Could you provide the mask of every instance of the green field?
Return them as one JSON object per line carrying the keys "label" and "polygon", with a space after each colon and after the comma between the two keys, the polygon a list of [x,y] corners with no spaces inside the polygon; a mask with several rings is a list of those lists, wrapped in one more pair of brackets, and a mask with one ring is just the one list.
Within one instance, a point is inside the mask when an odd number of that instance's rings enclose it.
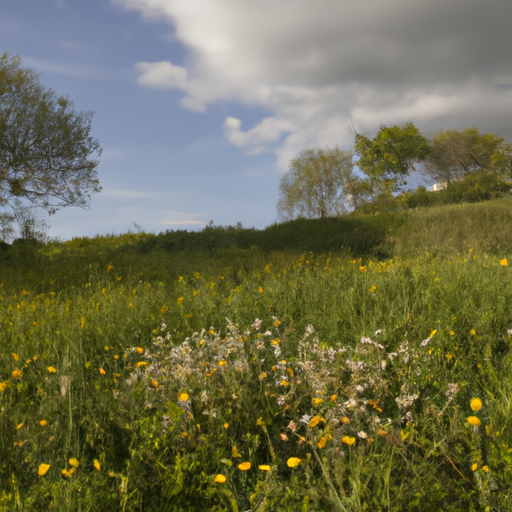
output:
{"label": "green field", "polygon": [[477,204],[315,221],[300,220],[259,231],[236,228],[208,228],[199,233],[132,234],[40,244],[15,244],[0,256],[0,510],[163,511],[433,511],[512,511],[512,397],[512,335],[512,203],[509,199]]}

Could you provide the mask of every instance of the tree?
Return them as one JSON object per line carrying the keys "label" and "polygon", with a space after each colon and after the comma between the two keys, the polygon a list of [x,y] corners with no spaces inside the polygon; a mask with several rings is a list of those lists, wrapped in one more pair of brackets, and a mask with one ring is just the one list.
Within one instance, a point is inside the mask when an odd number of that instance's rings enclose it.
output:
{"label": "tree", "polygon": [[416,170],[414,165],[425,158],[430,153],[430,145],[428,140],[422,136],[417,128],[410,122],[401,127],[397,126],[381,126],[376,136],[373,140],[361,134],[355,134],[355,151],[360,158],[357,163],[360,168],[374,183],[374,188],[379,195],[388,195],[395,191],[398,186],[404,183],[405,176],[412,170]]}
{"label": "tree", "polygon": [[301,216],[312,218],[322,218],[346,213],[347,193],[346,189],[352,178],[353,165],[352,160],[353,156],[351,152],[336,147],[332,149],[311,148],[301,151],[290,163],[290,169],[281,179],[279,187],[278,214],[281,219],[288,220]]}
{"label": "tree", "polygon": [[503,177],[510,177],[512,173],[512,145],[506,142],[502,137],[492,134],[481,134],[477,128],[471,127],[463,131],[449,130],[438,132],[432,140],[430,153],[425,161],[425,172],[438,182],[451,183],[477,171],[501,175]]}
{"label": "tree", "polygon": [[[72,102],[65,97],[56,95],[55,91],[42,86],[37,75],[30,69],[22,68],[20,57],[11,57],[6,53],[0,56],[0,207],[8,208],[15,213],[24,208],[36,206],[53,213],[61,207],[74,206],[86,207],[91,194],[101,190],[96,171],[99,162],[91,156],[102,154],[99,144],[90,134],[92,114],[74,111]],[[12,215],[4,212],[4,219]]]}

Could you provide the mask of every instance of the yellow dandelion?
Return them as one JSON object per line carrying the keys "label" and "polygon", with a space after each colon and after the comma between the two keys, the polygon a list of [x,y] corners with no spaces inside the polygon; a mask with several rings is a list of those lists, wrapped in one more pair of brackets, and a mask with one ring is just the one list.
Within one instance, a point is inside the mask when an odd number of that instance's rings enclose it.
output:
{"label": "yellow dandelion", "polygon": [[45,420],[41,420],[39,423],[41,427],[47,426],[48,422]]}
{"label": "yellow dandelion", "polygon": [[476,397],[477,398],[472,398],[470,402],[470,408],[475,412],[480,410],[483,406],[481,399]]}
{"label": "yellow dandelion", "polygon": [[317,444],[317,445],[319,449],[323,449],[326,445],[327,441],[326,437],[321,437]]}
{"label": "yellow dandelion", "polygon": [[15,361],[18,362],[19,360],[19,356],[15,353],[14,352],[11,354]]}
{"label": "yellow dandelion", "polygon": [[159,387],[159,383],[156,380],[152,379],[151,382],[151,386],[155,388],[158,388]]}
{"label": "yellow dandelion", "polygon": [[4,392],[8,387],[9,385],[9,381],[3,381],[5,382],[0,382],[0,392]]}
{"label": "yellow dandelion", "polygon": [[222,484],[226,482],[226,480],[227,480],[225,476],[221,474],[217,474],[214,480],[216,484],[217,483]]}
{"label": "yellow dandelion", "polygon": [[227,364],[227,361],[223,360],[220,360],[218,363],[219,366],[221,367]]}
{"label": "yellow dandelion", "polygon": [[227,423],[228,422],[224,423],[223,428],[227,430],[229,428],[229,424]]}
{"label": "yellow dandelion", "polygon": [[184,299],[184,297],[180,297],[178,298],[177,299],[177,304],[180,305],[181,305]]}
{"label": "yellow dandelion", "polygon": [[144,353],[144,349],[141,347],[136,347],[136,349],[135,349],[137,353],[142,354]]}
{"label": "yellow dandelion", "polygon": [[376,292],[377,288],[375,285],[372,285],[369,290],[370,293],[372,293]]}
{"label": "yellow dandelion", "polygon": [[264,293],[264,289],[260,286],[259,285],[258,292],[261,293],[259,294]]}
{"label": "yellow dandelion", "polygon": [[94,468],[98,471],[102,470],[101,469],[101,465],[98,459],[94,459],[93,462]]}
{"label": "yellow dandelion", "polygon": [[62,475],[66,478],[71,478],[72,474],[71,472],[66,469],[62,469],[61,472]]}
{"label": "yellow dandelion", "polygon": [[178,400],[180,401],[187,402],[189,399],[190,398],[188,393],[183,392],[178,395]]}
{"label": "yellow dandelion", "polygon": [[508,264],[508,262],[507,258],[502,258],[504,259],[500,260],[500,265],[503,266],[507,266]]}
{"label": "yellow dandelion", "polygon": [[487,465],[484,465],[482,468],[483,471],[487,473],[491,470],[490,469]]}
{"label": "yellow dandelion", "polygon": [[323,418],[317,415],[314,416],[314,417],[310,419],[309,424],[310,427],[315,427],[321,422],[325,421]]}
{"label": "yellow dandelion", "polygon": [[355,437],[345,436],[340,440],[345,444],[350,446],[354,444],[356,440]]}
{"label": "yellow dandelion", "polygon": [[57,373],[56,367],[55,369],[53,366],[48,366],[47,369],[48,372],[51,373]]}
{"label": "yellow dandelion", "polygon": [[246,471],[250,469],[251,467],[251,463],[249,462],[243,462],[238,465],[238,469],[242,471]]}
{"label": "yellow dandelion", "polygon": [[267,472],[271,471],[271,466],[269,465],[259,465],[258,468],[261,471]]}
{"label": "yellow dandelion", "polygon": [[473,463],[471,466],[471,470],[474,471],[476,471],[477,467],[478,469],[478,465],[477,463]]}
{"label": "yellow dandelion", "polygon": [[71,466],[77,468],[79,467],[79,461],[75,458],[70,458],[69,461],[68,461]]}
{"label": "yellow dandelion", "polygon": [[287,461],[287,466],[291,468],[294,468],[298,466],[302,461],[300,458],[296,457],[290,457]]}
{"label": "yellow dandelion", "polygon": [[340,422],[345,425],[351,424],[350,423],[350,419],[348,417],[344,416],[340,418]]}
{"label": "yellow dandelion", "polygon": [[337,395],[335,394],[333,394],[329,397],[330,401],[334,402],[337,398]]}
{"label": "yellow dandelion", "polygon": [[19,423],[16,427],[16,430],[20,430],[22,427],[23,429],[24,423],[25,422],[23,422]]}
{"label": "yellow dandelion", "polygon": [[15,379],[19,379],[22,375],[22,373],[19,369],[15,369],[12,373],[12,377]]}
{"label": "yellow dandelion", "polygon": [[321,398],[313,398],[312,401],[312,405],[318,405],[322,404],[324,400]]}
{"label": "yellow dandelion", "polygon": [[470,334],[475,335],[476,333],[475,329],[471,329],[470,332]]}
{"label": "yellow dandelion", "polygon": [[476,416],[468,416],[467,419],[468,423],[474,426],[481,426],[481,420]]}
{"label": "yellow dandelion", "polygon": [[48,471],[51,466],[50,464],[41,463],[38,468],[38,475],[40,476],[44,476]]}
{"label": "yellow dandelion", "polygon": [[145,361],[140,361],[136,363],[136,368],[141,368],[139,367],[147,366],[149,363]]}
{"label": "yellow dandelion", "polygon": [[437,332],[437,329],[434,329],[431,333],[429,337],[431,338],[434,337]]}

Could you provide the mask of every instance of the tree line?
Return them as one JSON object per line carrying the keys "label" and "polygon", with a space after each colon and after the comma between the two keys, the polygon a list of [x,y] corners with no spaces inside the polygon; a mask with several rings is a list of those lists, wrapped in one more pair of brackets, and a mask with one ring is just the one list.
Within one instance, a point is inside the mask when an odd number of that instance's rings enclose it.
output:
{"label": "tree line", "polygon": [[[288,172],[281,178],[279,186],[278,214],[281,220],[290,220],[297,217],[318,218],[342,215],[351,211],[370,212],[427,205],[442,202],[469,202],[492,198],[508,194],[512,185],[512,145],[502,137],[492,133],[482,134],[475,126],[464,130],[440,130],[430,139],[426,138],[413,123],[409,122],[402,126],[381,126],[373,140],[364,134],[356,133],[352,151],[339,148],[307,148],[298,153],[291,161]],[[412,172],[426,179],[437,183],[441,193],[429,193],[423,185],[413,190],[403,191]]]}

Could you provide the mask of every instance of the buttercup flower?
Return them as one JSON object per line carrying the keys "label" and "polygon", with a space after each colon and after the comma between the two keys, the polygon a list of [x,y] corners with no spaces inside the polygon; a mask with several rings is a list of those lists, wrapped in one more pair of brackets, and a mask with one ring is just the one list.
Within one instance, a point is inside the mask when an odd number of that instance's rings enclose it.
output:
{"label": "buttercup flower", "polygon": [[470,402],[470,406],[473,411],[479,411],[483,406],[483,404],[480,398],[472,398]]}
{"label": "buttercup flower", "polygon": [[214,483],[219,483],[221,484],[226,482],[226,480],[227,480],[225,476],[221,474],[217,474],[214,480],[216,482]]}
{"label": "buttercup flower", "polygon": [[479,426],[482,424],[480,419],[476,416],[469,416],[467,419],[468,423],[469,423],[474,426]]}
{"label": "buttercup flower", "polygon": [[287,466],[291,468],[295,468],[296,467],[301,463],[301,459],[297,457],[290,457],[287,461]]}

